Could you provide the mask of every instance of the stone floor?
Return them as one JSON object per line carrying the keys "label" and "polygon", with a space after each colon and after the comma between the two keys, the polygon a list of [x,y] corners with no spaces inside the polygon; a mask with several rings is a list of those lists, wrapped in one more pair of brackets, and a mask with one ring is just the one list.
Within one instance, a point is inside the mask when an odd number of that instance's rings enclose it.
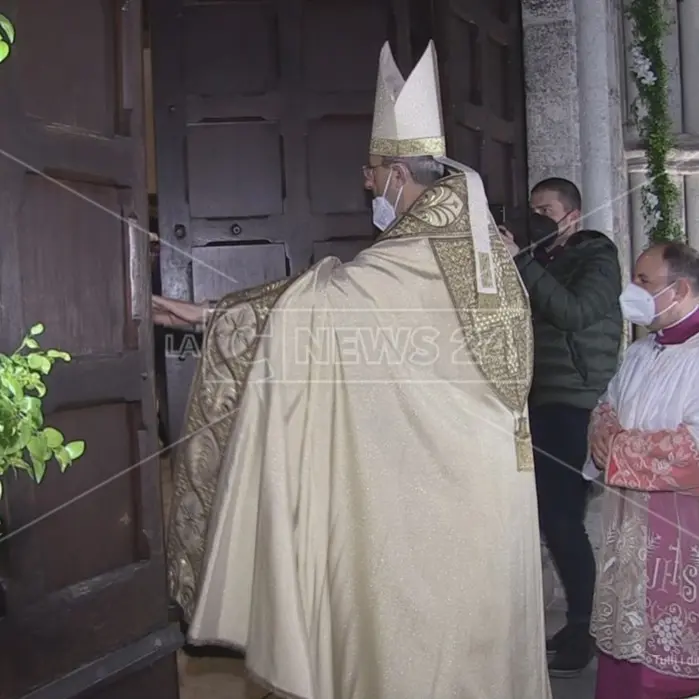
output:
{"label": "stone floor", "polygon": [[[243,661],[216,658],[206,659],[200,658],[192,659],[182,656],[180,664],[180,699],[270,699],[272,695],[246,678]],[[552,684],[554,699],[593,699],[594,691],[594,668],[590,667],[581,677],[570,680],[554,680]]]}
{"label": "stone floor", "polygon": [[243,661],[219,658],[188,658],[183,655],[179,658],[180,676],[180,699],[263,699],[270,696],[267,691],[251,682],[246,676]]}
{"label": "stone floor", "polygon": [[[257,686],[246,677],[243,661],[238,660],[215,658],[187,658],[183,655],[180,659],[180,699],[271,699],[271,695],[264,689]],[[594,691],[595,669],[593,664],[580,678],[552,681],[554,699],[593,699]],[[560,624],[560,616],[554,613],[547,620],[547,625],[554,631]]]}
{"label": "stone floor", "polygon": [[[595,681],[595,662],[579,677],[574,679],[558,680],[552,680],[552,688],[554,699],[593,699],[594,695]],[[551,612],[547,614],[546,624],[548,635],[551,635],[563,625],[564,621],[564,614],[561,612]]]}

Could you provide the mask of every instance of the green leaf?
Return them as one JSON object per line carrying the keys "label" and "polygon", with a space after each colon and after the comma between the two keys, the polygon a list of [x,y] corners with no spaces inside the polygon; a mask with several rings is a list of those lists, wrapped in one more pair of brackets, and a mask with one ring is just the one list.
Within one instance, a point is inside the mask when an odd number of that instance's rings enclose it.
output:
{"label": "green leaf", "polygon": [[39,484],[44,480],[49,463],[54,457],[63,472],[85,452],[85,441],[77,441],[64,445],[64,436],[58,429],[44,426],[42,399],[47,391],[43,377],[50,373],[55,361],[71,361],[71,355],[58,349],[42,350],[38,341],[34,338],[44,332],[44,324],[38,323],[32,327],[17,351],[9,355],[0,353],[0,479],[10,471],[17,473],[24,471]]}
{"label": "green leaf", "polygon": [[40,399],[34,396],[24,396],[19,405],[21,411],[25,414],[34,418],[42,419],[42,404]]}
{"label": "green leaf", "polygon": [[76,460],[84,454],[86,446],[84,441],[74,441],[65,445],[65,449],[72,460]]}
{"label": "green leaf", "polygon": [[28,363],[29,367],[33,370],[38,371],[45,375],[49,373],[52,366],[50,360],[43,356],[39,354],[33,354],[28,356]]}
{"label": "green leaf", "polygon": [[13,44],[15,40],[15,29],[12,23],[8,17],[4,14],[0,14],[0,25],[7,36],[9,44]]}
{"label": "green leaf", "polygon": [[62,473],[71,465],[72,461],[69,453],[65,447],[61,447],[54,451],[54,457],[58,463]]}
{"label": "green leaf", "polygon": [[32,460],[33,472],[34,478],[37,483],[41,483],[45,475],[46,471],[46,461],[36,458],[32,456]]}
{"label": "green leaf", "polygon": [[45,436],[41,433],[37,433],[30,438],[27,444],[27,448],[32,458],[44,461],[49,460],[51,453],[47,445]]}
{"label": "green leaf", "polygon": [[30,421],[26,421],[21,424],[18,433],[18,438],[14,451],[20,451],[27,447],[35,431],[34,425]]}
{"label": "green leaf", "polygon": [[19,382],[12,376],[8,374],[0,375],[0,385],[5,386],[14,397],[19,398],[23,396],[22,388]]}
{"label": "green leaf", "polygon": [[46,352],[47,357],[54,359],[60,359],[66,362],[70,362],[72,358],[70,354],[60,351],[51,349]]}
{"label": "green leaf", "polygon": [[63,445],[64,438],[61,432],[52,427],[48,427],[43,430],[43,434],[46,439],[46,443],[48,448],[53,450]]}
{"label": "green leaf", "polygon": [[45,384],[41,381],[37,379],[31,383],[31,388],[35,390],[39,398],[43,398],[46,394],[47,390]]}
{"label": "green leaf", "polygon": [[32,469],[22,458],[15,456],[10,458],[8,462],[11,468],[17,470],[24,471],[33,476]]}

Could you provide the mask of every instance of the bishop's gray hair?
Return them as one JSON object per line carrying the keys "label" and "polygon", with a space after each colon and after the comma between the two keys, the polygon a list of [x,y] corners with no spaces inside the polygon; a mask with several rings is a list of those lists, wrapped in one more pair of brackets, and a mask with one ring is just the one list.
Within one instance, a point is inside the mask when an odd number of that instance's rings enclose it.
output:
{"label": "bishop's gray hair", "polygon": [[384,157],[382,162],[386,166],[401,164],[405,166],[416,183],[426,187],[430,186],[445,176],[445,167],[439,163],[431,156],[419,156],[417,157]]}

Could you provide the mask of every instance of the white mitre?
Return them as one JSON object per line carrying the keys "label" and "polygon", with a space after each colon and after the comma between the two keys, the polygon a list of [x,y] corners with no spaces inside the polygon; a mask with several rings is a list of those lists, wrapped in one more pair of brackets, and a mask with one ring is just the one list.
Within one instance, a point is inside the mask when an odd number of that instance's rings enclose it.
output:
{"label": "white mitre", "polygon": [[372,133],[370,145],[370,155],[392,158],[430,156],[447,167],[464,173],[467,183],[469,214],[475,250],[477,286],[480,293],[497,294],[489,230],[491,216],[481,178],[473,169],[446,157],[446,145],[439,84],[438,62],[434,42],[430,41],[428,47],[406,81],[398,68],[388,42],[384,44],[380,55]]}
{"label": "white mitre", "polygon": [[446,152],[439,86],[437,59],[434,43],[430,41],[426,51],[406,81],[397,66],[388,41],[384,44],[380,56],[370,154],[389,157],[445,156]]}

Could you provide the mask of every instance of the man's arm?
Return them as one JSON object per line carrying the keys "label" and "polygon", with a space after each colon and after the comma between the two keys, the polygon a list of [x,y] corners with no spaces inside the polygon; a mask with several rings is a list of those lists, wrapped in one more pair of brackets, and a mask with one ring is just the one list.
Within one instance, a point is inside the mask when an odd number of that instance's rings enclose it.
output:
{"label": "man's arm", "polygon": [[606,483],[611,486],[647,491],[666,491],[687,490],[699,488],[699,447],[694,435],[687,425],[680,425],[677,429],[656,431],[624,430],[615,436],[611,446],[606,474]]}
{"label": "man's arm", "polygon": [[523,281],[529,293],[532,309],[553,325],[562,330],[571,332],[583,329],[603,320],[616,303],[621,292],[621,272],[616,250],[611,244],[601,249],[581,264],[573,284],[569,286],[563,286],[532,256],[526,253],[517,257],[516,262]]}
{"label": "man's arm", "polygon": [[213,307],[210,302],[196,304],[158,296],[154,294],[152,298],[153,316],[153,320],[155,324],[170,327],[185,327],[192,326],[199,327],[205,324],[207,313]]}

